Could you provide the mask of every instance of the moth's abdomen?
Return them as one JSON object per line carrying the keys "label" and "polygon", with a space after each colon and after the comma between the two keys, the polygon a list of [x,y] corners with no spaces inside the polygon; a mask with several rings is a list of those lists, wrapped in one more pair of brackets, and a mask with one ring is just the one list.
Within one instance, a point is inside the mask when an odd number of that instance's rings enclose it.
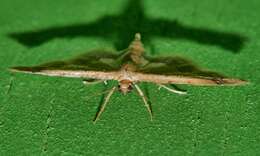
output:
{"label": "moth's abdomen", "polygon": [[135,36],[135,38],[131,43],[128,48],[130,53],[130,56],[132,60],[135,64],[142,64],[144,49],[143,45],[141,41],[141,35],[138,33],[136,33]]}

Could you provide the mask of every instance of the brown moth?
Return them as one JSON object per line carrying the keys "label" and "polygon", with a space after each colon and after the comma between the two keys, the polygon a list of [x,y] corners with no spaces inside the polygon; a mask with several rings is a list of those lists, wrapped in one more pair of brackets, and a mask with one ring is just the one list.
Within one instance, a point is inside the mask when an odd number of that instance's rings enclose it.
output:
{"label": "brown moth", "polygon": [[[152,111],[151,107],[148,103],[146,97],[138,85],[139,82],[149,82],[157,84],[161,88],[163,88],[171,92],[179,94],[186,94],[186,92],[181,91],[165,86],[168,84],[177,84],[200,85],[206,86],[233,85],[239,85],[246,84],[246,81],[238,79],[226,77],[217,73],[199,69],[188,61],[179,57],[169,57],[153,58],[144,55],[145,50],[141,41],[141,35],[136,32],[134,40],[130,43],[129,47],[118,54],[101,51],[94,51],[66,61],[56,61],[32,67],[15,67],[11,68],[12,71],[51,76],[71,77],[92,79],[100,81],[114,80],[118,81],[118,87],[115,86],[110,89],[94,119],[94,123],[98,120],[101,114],[104,110],[112,94],[118,89],[124,95],[134,88],[142,99],[150,115],[152,121]],[[92,82],[85,80],[84,83],[88,84]]]}

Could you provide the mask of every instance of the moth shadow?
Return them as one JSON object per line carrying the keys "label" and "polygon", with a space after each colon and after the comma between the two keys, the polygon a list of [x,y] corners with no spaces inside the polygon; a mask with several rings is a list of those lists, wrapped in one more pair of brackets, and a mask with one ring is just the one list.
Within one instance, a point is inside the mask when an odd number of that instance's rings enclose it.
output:
{"label": "moth shadow", "polygon": [[185,92],[186,92],[188,91],[184,89],[179,87],[179,86],[174,84],[170,84],[171,87],[178,91]]}
{"label": "moth shadow", "polygon": [[183,24],[177,20],[162,18],[151,18],[145,15],[143,1],[141,0],[129,0],[121,14],[112,16],[106,15],[98,19],[94,22],[90,23],[74,24],[66,26],[59,26],[23,32],[15,32],[8,34],[9,37],[28,47],[33,47],[38,46],[53,39],[60,38],[92,37],[97,37],[110,40],[115,46],[119,50],[126,48],[132,39],[133,35],[138,32],[140,32],[144,38],[142,39],[144,43],[149,45],[154,37],[161,37],[179,40],[189,40],[201,44],[217,46],[237,54],[243,47],[248,38],[237,33],[220,31],[206,28],[190,26]]}

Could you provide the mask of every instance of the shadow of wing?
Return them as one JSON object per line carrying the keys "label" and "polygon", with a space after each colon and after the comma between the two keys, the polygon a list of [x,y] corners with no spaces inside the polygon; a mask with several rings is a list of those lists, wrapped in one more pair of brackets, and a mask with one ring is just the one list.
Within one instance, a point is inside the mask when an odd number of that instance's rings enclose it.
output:
{"label": "shadow of wing", "polygon": [[67,26],[59,26],[50,28],[42,29],[26,32],[18,32],[9,34],[8,36],[13,39],[24,45],[29,47],[33,47],[38,46],[53,39],[58,38],[71,38],[78,37],[83,36],[81,37],[90,36],[101,37],[105,38],[110,34],[115,32],[113,31],[117,29],[115,28],[114,27],[114,18],[109,16],[107,18],[106,16],[92,23],[83,24],[79,24]]}
{"label": "shadow of wing", "polygon": [[160,36],[168,37],[169,38],[184,39],[193,41],[198,43],[219,46],[225,49],[230,50],[235,53],[239,52],[239,50],[243,48],[244,44],[247,40],[247,38],[235,33],[224,32],[202,28],[198,28],[186,26],[182,24],[175,20],[172,21],[160,19],[155,20],[151,21],[151,25],[155,25],[159,28],[153,31],[153,35]]}

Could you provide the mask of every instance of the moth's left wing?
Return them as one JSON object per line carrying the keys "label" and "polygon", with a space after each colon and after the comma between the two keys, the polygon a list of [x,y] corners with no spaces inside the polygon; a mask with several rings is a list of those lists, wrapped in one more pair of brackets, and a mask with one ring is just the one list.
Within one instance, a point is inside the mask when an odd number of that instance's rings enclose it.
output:
{"label": "moth's left wing", "polygon": [[24,66],[12,67],[11,69],[12,71],[28,73],[52,76],[73,77],[95,78],[96,79],[114,79],[118,76],[118,72],[117,72],[120,68],[120,62],[117,61],[119,56],[119,54],[112,53],[104,51],[99,51],[95,50],[97,51],[92,51],[85,54],[79,56],[75,58],[63,61],[55,61],[35,66],[29,67]]}
{"label": "moth's left wing", "polygon": [[245,81],[239,79],[229,78],[218,73],[206,70],[203,70],[199,68],[190,61],[180,57],[164,57],[156,58],[146,57],[146,59],[148,63],[146,65],[139,67],[135,74],[135,79],[139,81],[154,82],[154,83],[163,84],[171,83],[172,84],[180,84],[201,85],[238,85],[246,83]]}

